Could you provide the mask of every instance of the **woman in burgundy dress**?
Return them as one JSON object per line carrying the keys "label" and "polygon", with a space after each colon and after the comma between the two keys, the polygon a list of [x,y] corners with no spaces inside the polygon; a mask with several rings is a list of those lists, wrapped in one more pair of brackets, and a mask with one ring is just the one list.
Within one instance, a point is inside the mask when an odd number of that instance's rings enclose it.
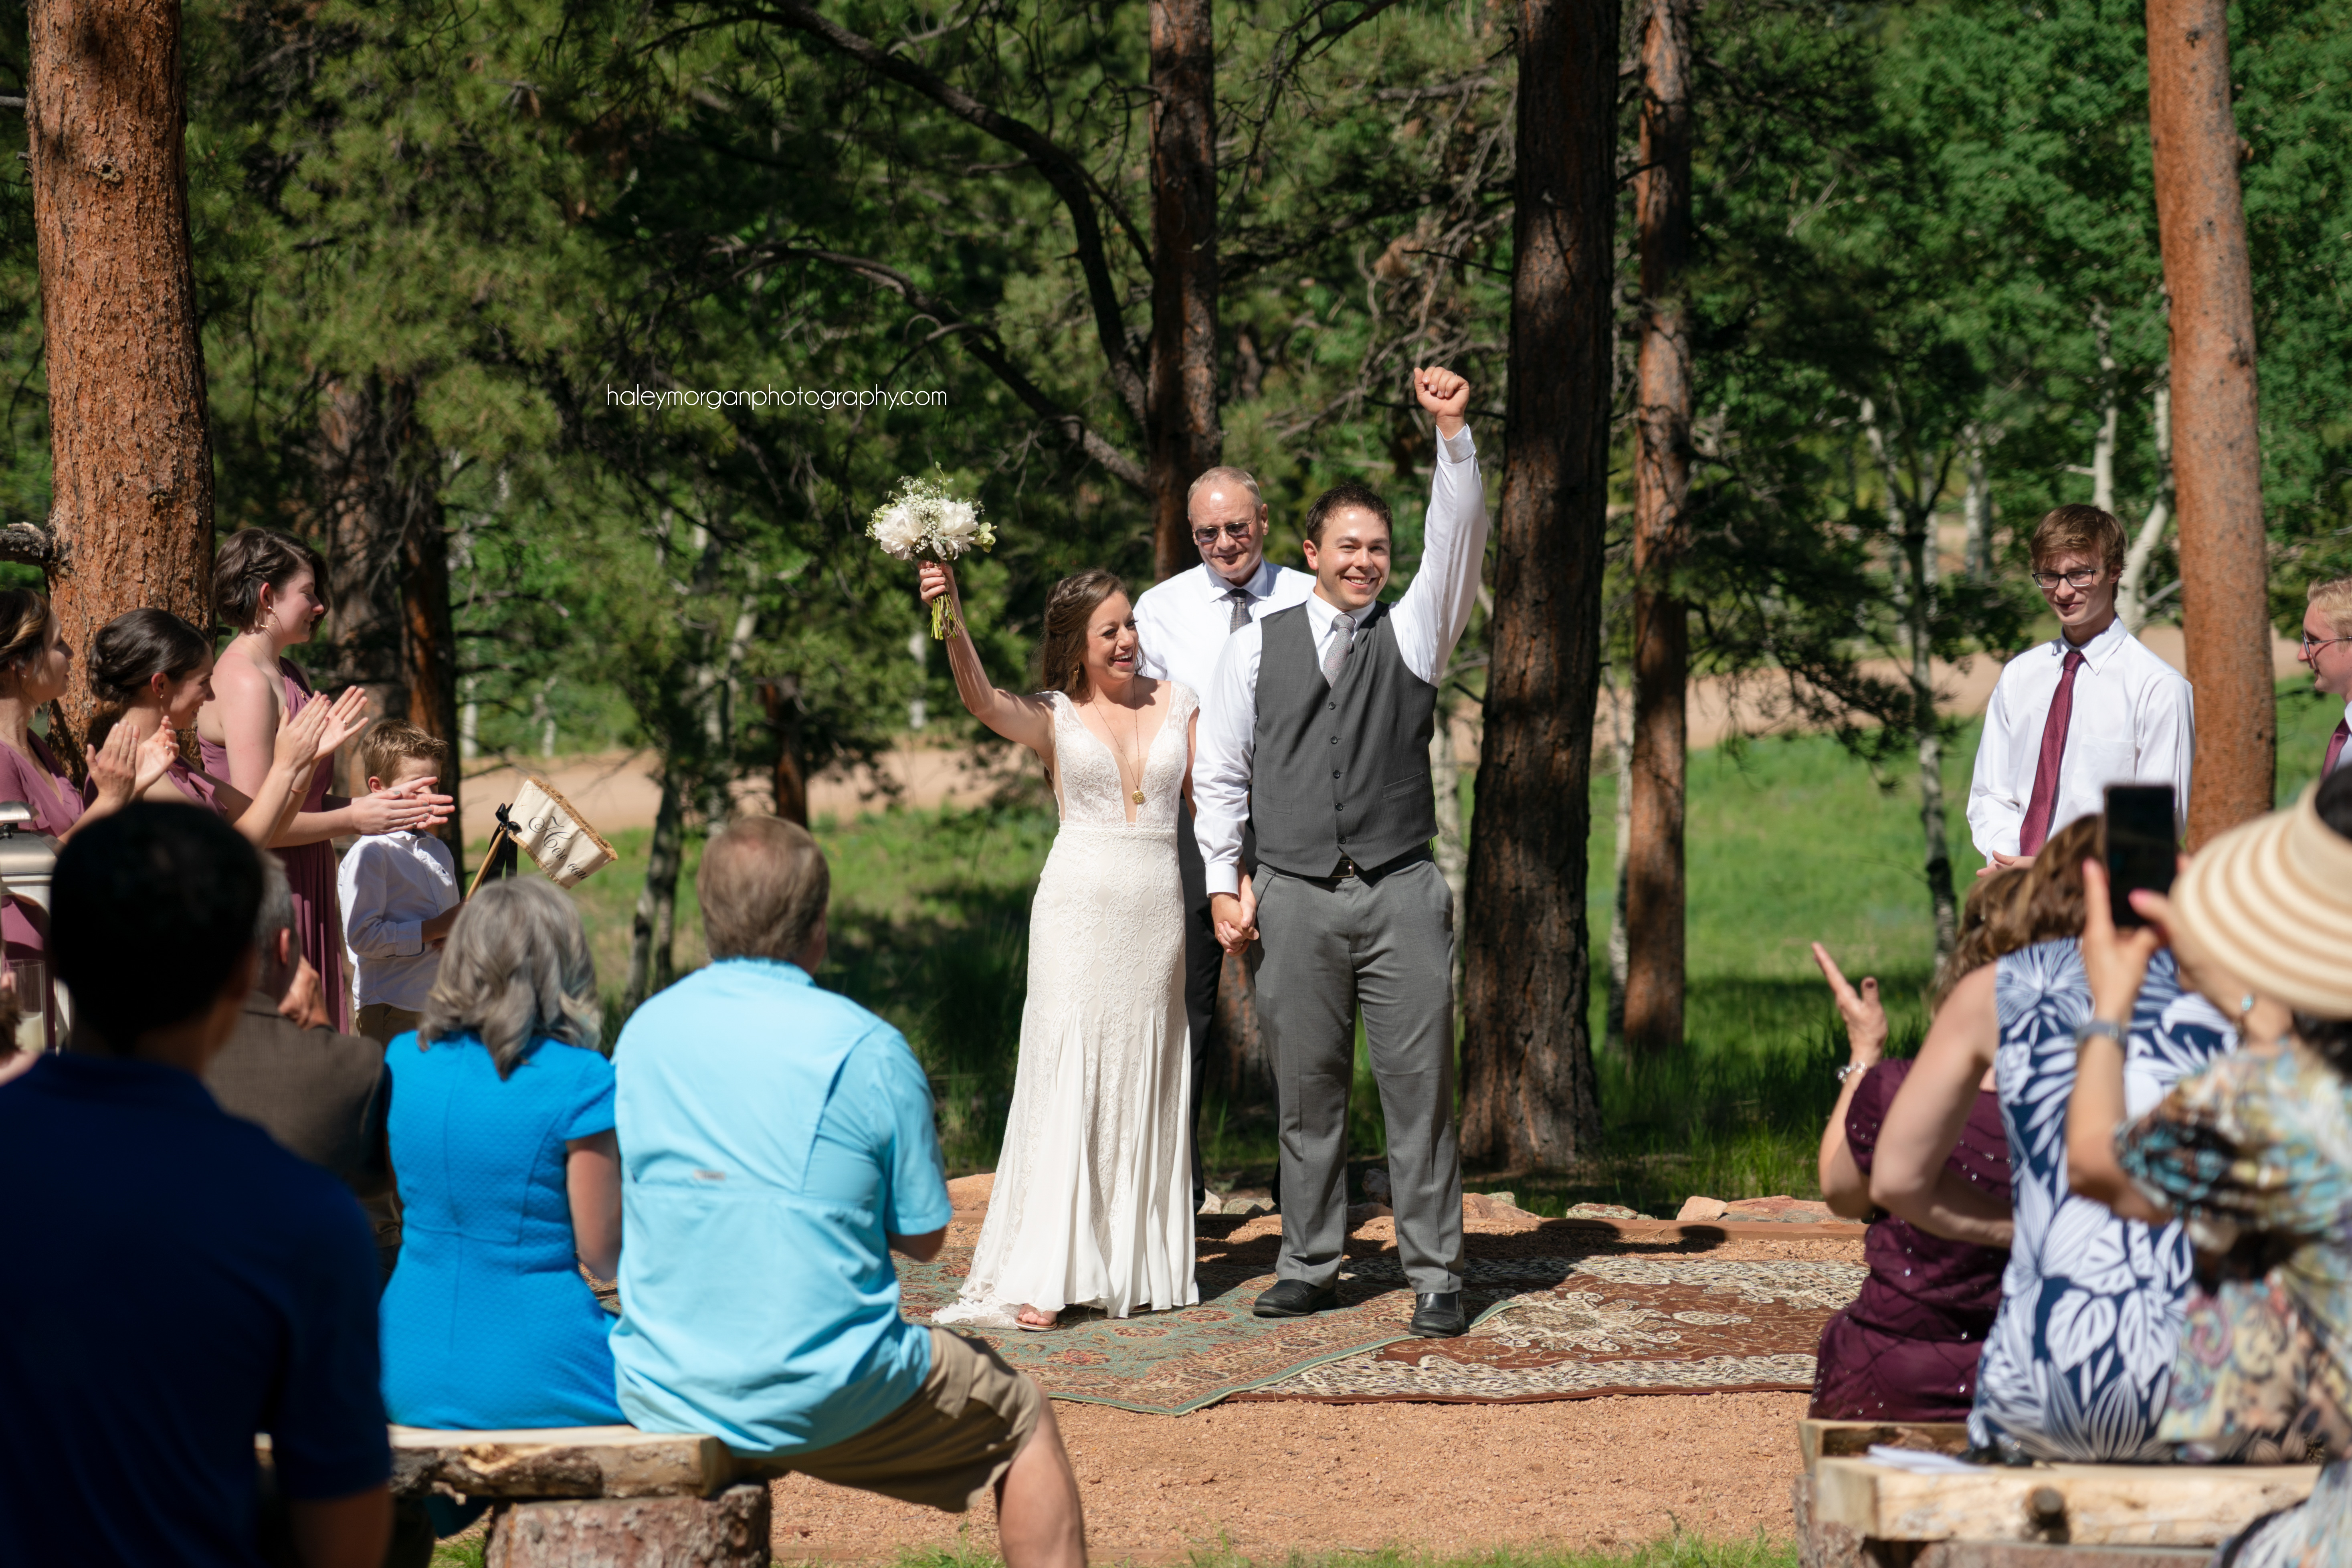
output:
{"label": "woman in burgundy dress", "polygon": [[[2008,1250],[1944,1240],[1872,1207],[1869,1177],[1885,1114],[1913,1063],[1881,1058],[1888,1029],[1875,979],[1865,978],[1857,992],[1819,942],[1812,952],[1832,990],[1849,1033],[1850,1058],[1821,1150],[1821,1183],[1829,1207],[1844,1217],[1871,1220],[1864,1248],[1869,1275],[1856,1300],[1830,1320],[1822,1335],[1810,1415],[1817,1418],[1959,1422],[1967,1419],[1975,1397],[1979,1358],[1998,1310]],[[1937,989],[1937,1004],[1958,977],[1993,960],[2014,922],[2010,906],[2026,891],[2023,873],[2008,870],[1978,884],[1969,896],[1957,948]],[[2008,1144],[1990,1073],[1944,1169],[2005,1205],[2010,1200]]]}
{"label": "woman in burgundy dress", "polygon": [[[0,800],[22,801],[32,812],[31,830],[63,842],[82,824],[112,813],[153,782],[164,760],[155,748],[141,754],[131,735],[89,753],[89,783],[78,784],[47,742],[32,730],[34,717],[66,692],[73,654],[45,596],[28,589],[0,590]],[[10,964],[46,963],[46,942],[40,909],[12,894],[0,900],[0,943]],[[44,968],[37,987],[20,986],[26,1016],[47,1018],[54,990]]]}
{"label": "woman in burgundy dress", "polygon": [[[326,608],[320,586],[324,571],[317,553],[289,535],[272,530],[246,528],[231,535],[218,549],[215,583],[216,612],[237,633],[221,652],[211,678],[215,697],[198,714],[198,733],[206,772],[249,794],[259,791],[270,769],[278,731],[317,695],[299,668],[284,657],[287,648],[309,641]],[[300,809],[274,839],[292,888],[299,944],[320,976],[329,1022],[339,1032],[351,1032],[352,1005],[336,885],[337,862],[331,841],[335,837],[435,826],[446,819],[452,797],[431,793],[435,779],[419,780],[357,799],[330,795],[332,756],[322,751],[305,788]]]}

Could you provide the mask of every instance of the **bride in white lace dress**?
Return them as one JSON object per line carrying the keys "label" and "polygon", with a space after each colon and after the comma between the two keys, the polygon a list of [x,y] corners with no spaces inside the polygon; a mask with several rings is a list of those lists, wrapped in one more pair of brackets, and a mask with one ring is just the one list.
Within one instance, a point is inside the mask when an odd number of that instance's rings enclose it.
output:
{"label": "bride in white lace dress", "polygon": [[[1189,795],[1197,699],[1189,687],[1140,676],[1130,601],[1116,575],[1093,570],[1061,581],[1051,595],[1045,617],[1044,693],[1019,696],[992,687],[961,619],[947,646],[961,699],[991,730],[1037,752],[1056,795],[1062,820],[1033,902],[1025,1003],[1014,1091],[986,1220],[961,1296],[934,1321],[1051,1328],[1068,1306],[1096,1306],[1110,1316],[1195,1304],[1181,893],[1176,844],[1179,795]],[[957,592],[949,568],[928,563],[919,568],[924,602]]]}

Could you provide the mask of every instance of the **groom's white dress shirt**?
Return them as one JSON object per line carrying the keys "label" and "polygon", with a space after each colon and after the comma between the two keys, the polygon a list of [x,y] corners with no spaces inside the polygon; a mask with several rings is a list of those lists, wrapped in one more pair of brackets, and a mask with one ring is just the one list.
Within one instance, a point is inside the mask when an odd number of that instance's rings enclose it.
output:
{"label": "groom's white dress shirt", "polygon": [[[2105,811],[2104,790],[2110,784],[2169,784],[2174,787],[2177,826],[2186,826],[2194,741],[2192,692],[2187,679],[2126,631],[2119,618],[2083,647],[2048,832],[2052,835],[2079,817]],[[2011,658],[2003,668],[1987,710],[1969,798],[1968,815],[1973,843],[1989,862],[1995,852],[2015,856],[2034,786],[2045,728],[2070,646],[2063,635]]]}
{"label": "groom's white dress shirt", "polygon": [[[1473,437],[1467,426],[1439,443],[1419,569],[1400,600],[1386,608],[1402,662],[1414,677],[1434,683],[1467,625],[1476,596],[1489,527]],[[1256,619],[1227,637],[1205,698],[1199,725],[1193,784],[1196,832],[1211,894],[1239,892],[1241,847],[1248,814],[1263,632]],[[1311,591],[1305,599],[1318,665],[1330,653],[1341,611]]]}
{"label": "groom's white dress shirt", "polygon": [[1232,590],[1238,585],[1249,596],[1245,607],[1250,621],[1301,602],[1314,592],[1313,575],[1263,561],[1246,584],[1231,584],[1206,563],[1173,575],[1145,592],[1133,605],[1141,656],[1140,673],[1188,686],[1206,709],[1216,666],[1227,642],[1234,634]]}

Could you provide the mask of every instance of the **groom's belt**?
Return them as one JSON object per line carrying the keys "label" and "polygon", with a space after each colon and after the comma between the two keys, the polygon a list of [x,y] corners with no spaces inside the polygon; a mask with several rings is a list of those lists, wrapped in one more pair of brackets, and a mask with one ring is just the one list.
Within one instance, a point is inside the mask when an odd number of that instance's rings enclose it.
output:
{"label": "groom's belt", "polygon": [[1433,850],[1425,845],[1371,868],[1360,867],[1351,858],[1342,856],[1332,872],[1324,877],[1300,876],[1299,879],[1328,885],[1349,879],[1360,879],[1368,881],[1376,881],[1393,871],[1433,859]]}

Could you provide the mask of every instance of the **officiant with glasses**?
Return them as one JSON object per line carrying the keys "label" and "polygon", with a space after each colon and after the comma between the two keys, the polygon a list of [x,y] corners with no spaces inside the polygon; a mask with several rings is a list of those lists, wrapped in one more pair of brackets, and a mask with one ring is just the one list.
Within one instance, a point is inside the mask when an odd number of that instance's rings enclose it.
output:
{"label": "officiant with glasses", "polygon": [[[1315,589],[1300,605],[1269,614],[1229,637],[1202,713],[1194,773],[1197,831],[1219,937],[1231,952],[1259,945],[1254,971],[1260,1019],[1278,1075],[1283,1235],[1276,1281],[1253,1306],[1258,1317],[1299,1317],[1339,1305],[1337,1283],[1346,1236],[1345,1161],[1358,1014],[1382,1104],[1399,1257],[1417,1300],[1410,1332],[1428,1338],[1462,1334],[1462,1184],[1455,1117],[1451,980],[1455,928],[1451,894],[1433,860],[1434,789],[1429,756],[1439,677],[1472,616],[1489,530],[1478,463],[1465,420],[1470,387],[1459,374],[1434,366],[1412,371],[1418,404],[1435,422],[1438,448],[1417,571],[1400,599],[1382,601],[1391,567],[1391,511],[1378,492],[1350,480],[1323,493],[1307,513],[1305,550]],[[1254,832],[1259,866],[1249,887],[1239,878],[1244,825]]]}
{"label": "officiant with glasses", "polygon": [[[1205,471],[1189,487],[1187,516],[1202,563],[1168,578],[1142,594],[1133,607],[1145,675],[1185,685],[1206,700],[1217,662],[1230,636],[1262,616],[1302,603],[1314,589],[1314,576],[1265,560],[1268,510],[1254,477],[1242,468],[1222,466]],[[1177,840],[1184,901],[1184,985],[1192,1080],[1192,1205],[1202,1207],[1206,1194],[1200,1136],[1202,1087],[1207,1075],[1207,1047],[1223,955],[1211,918],[1208,889],[1191,805],[1181,809]],[[1243,875],[1255,864],[1253,846],[1243,844]]]}

